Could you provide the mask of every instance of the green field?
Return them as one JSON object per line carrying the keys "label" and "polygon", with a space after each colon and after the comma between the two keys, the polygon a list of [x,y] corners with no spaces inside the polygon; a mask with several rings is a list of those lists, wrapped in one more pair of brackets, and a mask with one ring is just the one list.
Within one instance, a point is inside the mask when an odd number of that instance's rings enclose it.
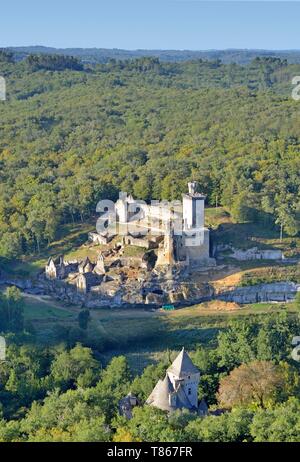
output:
{"label": "green field", "polygon": [[62,307],[58,308],[55,302],[41,300],[37,300],[31,297],[25,296],[24,299],[24,314],[25,320],[38,321],[43,321],[50,320],[48,321],[57,320],[61,320],[73,318],[74,315],[68,310]]}

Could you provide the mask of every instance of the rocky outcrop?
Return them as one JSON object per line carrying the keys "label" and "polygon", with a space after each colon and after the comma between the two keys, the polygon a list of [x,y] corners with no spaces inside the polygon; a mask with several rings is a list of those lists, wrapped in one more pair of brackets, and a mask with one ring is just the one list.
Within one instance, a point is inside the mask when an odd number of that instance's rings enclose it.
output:
{"label": "rocky outcrop", "polygon": [[262,302],[285,302],[292,301],[300,289],[300,285],[289,281],[240,287],[230,286],[215,288],[209,283],[197,281],[187,272],[185,267],[177,265],[151,271],[143,270],[132,270],[132,275],[123,274],[123,269],[115,268],[108,274],[102,276],[101,284],[92,287],[87,293],[81,293],[76,290],[76,283],[77,277],[64,280],[48,280],[42,275],[35,280],[10,279],[2,276],[1,285],[15,285],[25,292],[38,295],[48,295],[64,303],[94,308],[99,307],[108,307],[132,306],[137,307],[146,306],[159,307],[166,303],[171,303],[177,305],[182,305],[201,302],[215,299],[242,304],[248,304]]}
{"label": "rocky outcrop", "polygon": [[295,298],[297,291],[300,291],[300,286],[292,282],[279,282],[277,283],[263,284],[251,286],[226,288],[227,290],[218,294],[216,298],[223,300],[223,301],[234,302],[241,304],[245,304],[263,302],[284,302],[291,301]]}
{"label": "rocky outcrop", "polygon": [[165,300],[165,295],[162,293],[158,293],[150,292],[146,295],[145,299],[145,303],[147,304],[156,305],[161,305],[163,304]]}
{"label": "rocky outcrop", "polygon": [[[197,303],[214,299],[220,299],[224,301],[245,304],[263,302],[283,302],[292,301],[295,297],[298,289],[300,291],[300,286],[291,282],[282,282],[243,287],[227,287],[216,294],[213,287],[208,283],[194,282],[174,271],[167,272],[158,274],[154,272],[149,276],[145,275],[138,280],[128,280],[124,281],[116,280],[109,281],[91,291],[81,302],[90,307],[97,306],[133,306],[150,305],[158,307],[165,303],[171,303],[177,305],[183,305],[187,303]],[[67,290],[64,294],[76,301],[78,294],[72,294]]]}
{"label": "rocky outcrop", "polygon": [[15,286],[21,290],[25,290],[29,292],[37,289],[37,284],[31,280],[29,279],[21,279],[9,278],[5,276],[3,276],[3,277],[0,281],[0,285],[7,286]]}

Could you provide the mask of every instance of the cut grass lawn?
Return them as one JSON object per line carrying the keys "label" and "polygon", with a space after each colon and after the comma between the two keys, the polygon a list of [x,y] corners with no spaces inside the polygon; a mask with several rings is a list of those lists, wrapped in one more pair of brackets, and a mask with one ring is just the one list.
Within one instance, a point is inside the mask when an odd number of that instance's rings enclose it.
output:
{"label": "cut grass lawn", "polygon": [[206,208],[205,209],[205,225],[214,228],[216,228],[221,224],[227,223],[231,223],[231,218],[229,213],[222,207],[214,208],[216,207],[208,207]]}

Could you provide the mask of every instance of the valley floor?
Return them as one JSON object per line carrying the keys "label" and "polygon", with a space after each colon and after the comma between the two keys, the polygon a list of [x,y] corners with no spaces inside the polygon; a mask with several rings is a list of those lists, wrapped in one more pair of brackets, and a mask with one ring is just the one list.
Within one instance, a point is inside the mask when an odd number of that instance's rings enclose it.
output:
{"label": "valley floor", "polygon": [[[206,347],[213,346],[219,331],[225,328],[230,320],[281,312],[286,311],[292,314],[298,311],[295,303],[263,303],[247,305],[241,305],[217,301],[211,301],[167,312],[151,309],[105,309],[91,310],[91,321],[86,332],[85,343],[92,344],[97,339],[99,343],[98,350],[104,363],[108,363],[113,356],[126,355],[133,371],[140,372],[147,365],[163,358],[167,350],[177,350],[184,346],[190,349],[194,348],[195,344],[201,344]],[[78,326],[77,318],[80,311],[79,307],[65,306],[46,297],[25,294],[25,317],[33,326],[41,343],[46,344],[56,344],[56,331],[62,327],[75,330]]]}

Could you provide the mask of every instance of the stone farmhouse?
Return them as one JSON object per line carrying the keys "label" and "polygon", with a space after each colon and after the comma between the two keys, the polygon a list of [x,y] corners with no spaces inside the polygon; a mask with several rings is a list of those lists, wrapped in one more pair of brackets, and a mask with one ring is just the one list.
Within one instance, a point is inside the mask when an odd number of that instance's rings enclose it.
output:
{"label": "stone farmhouse", "polygon": [[63,259],[63,257],[57,257],[56,259],[54,258],[49,258],[45,268],[45,272],[47,279],[63,279],[66,275],[66,270],[65,265]]}

